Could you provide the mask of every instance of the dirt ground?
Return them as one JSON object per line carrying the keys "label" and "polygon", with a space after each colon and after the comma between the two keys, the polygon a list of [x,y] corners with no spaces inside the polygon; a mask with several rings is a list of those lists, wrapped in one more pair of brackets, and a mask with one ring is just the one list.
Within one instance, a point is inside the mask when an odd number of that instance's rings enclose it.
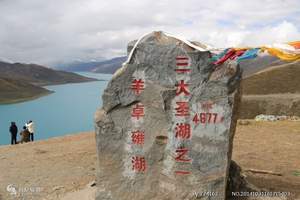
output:
{"label": "dirt ground", "polygon": [[7,192],[7,186],[13,183],[15,187],[22,190],[31,189],[31,191],[20,192],[23,194],[24,200],[35,199],[39,200],[44,199],[58,199],[65,193],[84,188],[87,184],[95,179],[95,164],[97,159],[96,153],[94,133],[89,133],[82,133],[69,136],[53,138],[48,140],[31,143],[21,144],[13,146],[6,146],[0,147],[0,195],[2,195],[2,200],[19,199],[23,199],[20,197],[17,198]]}
{"label": "dirt ground", "polygon": [[253,119],[258,115],[262,114],[271,115],[277,115],[296,116],[300,116],[300,94],[295,94],[283,93],[281,94],[256,95],[244,95],[242,96],[242,100],[239,109],[239,118],[242,119]]}
{"label": "dirt ground", "polygon": [[[300,122],[290,121],[268,122],[260,122],[250,121],[250,125],[238,125],[237,128],[234,140],[233,155],[233,159],[241,166],[248,181],[258,187],[277,192],[291,192],[289,199],[300,199]],[[247,169],[251,169],[275,172],[283,176],[279,176],[270,174],[264,174],[247,172]]]}
{"label": "dirt ground", "polygon": [[[25,200],[32,199],[42,200],[40,199],[61,199],[65,194],[86,188],[86,185],[95,179],[96,152],[95,145],[95,138],[93,132],[88,132],[67,136],[54,138],[47,140],[13,146],[4,146],[0,147],[0,200],[21,199]],[[283,121],[281,122],[256,122],[252,121],[247,125],[238,125],[234,142],[233,159],[243,168],[246,179],[259,188],[264,188],[268,190],[279,192],[291,192],[290,200],[300,198],[300,122]],[[247,169],[266,170],[281,174],[281,176],[248,172]],[[12,192],[15,187],[19,196],[17,198],[8,192],[7,188]],[[12,187],[6,187],[12,183]]]}

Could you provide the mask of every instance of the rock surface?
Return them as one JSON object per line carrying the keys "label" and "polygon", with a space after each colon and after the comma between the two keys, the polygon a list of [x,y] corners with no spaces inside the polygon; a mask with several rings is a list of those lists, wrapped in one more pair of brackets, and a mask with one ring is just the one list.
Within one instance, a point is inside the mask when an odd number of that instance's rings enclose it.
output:
{"label": "rock surface", "polygon": [[[97,200],[177,200],[206,199],[223,200],[226,196],[226,188],[231,157],[232,145],[236,122],[236,110],[239,100],[239,85],[242,73],[238,65],[234,63],[229,63],[216,67],[210,63],[211,52],[196,50],[180,40],[166,35],[160,32],[153,32],[142,39],[135,50],[132,59],[118,71],[114,75],[103,94],[103,107],[96,112],[95,120],[96,128],[96,138],[99,168],[97,172]],[[139,95],[132,88],[133,79],[146,81],[144,89]],[[144,140],[142,145],[135,142],[132,137],[135,130],[144,130]],[[139,105],[144,105],[144,116],[140,119],[133,119],[132,114]],[[180,67],[181,59],[187,59],[190,72],[179,73],[175,70]],[[183,117],[178,114],[182,109],[177,102],[188,102],[188,115]],[[187,86],[185,93],[181,91],[180,81]],[[137,157],[142,158],[139,166],[134,165]],[[178,125],[189,125],[181,130]],[[191,132],[187,133],[190,128]]]}

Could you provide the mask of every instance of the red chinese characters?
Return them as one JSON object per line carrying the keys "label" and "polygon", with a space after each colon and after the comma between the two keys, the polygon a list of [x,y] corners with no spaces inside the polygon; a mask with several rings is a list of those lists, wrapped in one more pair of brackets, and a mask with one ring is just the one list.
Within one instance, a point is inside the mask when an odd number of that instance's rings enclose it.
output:
{"label": "red chinese characters", "polygon": [[186,56],[177,56],[176,59],[176,67],[175,71],[178,73],[183,73],[190,72],[191,70],[190,68],[186,68],[188,67],[190,63],[189,62],[189,58]]}
{"label": "red chinese characters", "polygon": [[[190,110],[189,99],[190,93],[188,79],[189,81],[189,77],[186,77],[191,70],[189,67],[190,63],[189,57],[185,56],[176,56],[176,67],[175,71],[179,74],[176,86],[176,93],[175,102],[176,104],[174,108],[175,114],[175,120],[181,120],[181,122],[176,123],[176,126],[174,130],[175,138],[180,141],[191,139],[192,134],[191,127],[190,123],[186,122],[182,123],[182,118],[187,119],[190,115]],[[175,161],[181,163],[190,163],[192,160],[188,157],[189,149],[184,147],[180,147],[175,149]],[[191,173],[186,170],[176,170],[174,174],[183,175],[187,175]]]}
{"label": "red chinese characters", "polygon": [[145,157],[139,156],[133,156],[132,159],[132,170],[138,172],[145,172],[146,170],[146,161]]}
{"label": "red chinese characters", "polygon": [[176,101],[176,105],[177,105],[175,109],[176,113],[174,114],[179,117],[185,117],[190,115],[189,110],[189,102],[182,101],[178,101],[177,103]]}
{"label": "red chinese characters", "polygon": [[187,171],[180,170],[176,170],[175,173],[175,174],[182,175],[186,175],[191,174],[191,172]]}
{"label": "red chinese characters", "polygon": [[212,109],[213,108],[213,104],[215,104],[211,101],[207,101],[202,103],[201,104],[201,109],[206,110],[204,111],[208,111]]}
{"label": "red chinese characters", "polygon": [[144,144],[145,136],[145,135],[144,131],[141,131],[137,130],[139,131],[134,131],[130,134],[132,134],[131,136],[132,142],[133,144],[142,145]]}
{"label": "red chinese characters", "polygon": [[180,82],[176,85],[177,87],[176,94],[177,96],[183,93],[183,94],[187,96],[191,94],[190,93],[188,89],[188,84],[183,81],[185,80],[180,80]]}
{"label": "red chinese characters", "polygon": [[191,128],[190,124],[186,123],[177,123],[176,126],[175,131],[176,129],[176,133],[175,137],[181,139],[190,139],[191,137]]}
{"label": "red chinese characters", "polygon": [[177,149],[176,150],[176,155],[175,160],[178,162],[190,162],[191,160],[192,159],[188,158],[188,149],[186,148],[179,148]]}
{"label": "red chinese characters", "polygon": [[[141,103],[136,103],[136,104],[132,106],[131,115],[131,119],[135,130],[133,130],[129,133],[132,134],[129,136],[133,145],[130,152],[135,152],[134,154],[140,151],[145,143],[145,132],[140,130],[143,130],[143,121],[137,121],[141,119],[145,116],[145,106]],[[140,95],[145,89],[145,87],[144,72],[136,72],[133,80],[130,87],[133,91],[135,95]],[[132,155],[131,160],[132,166],[132,170],[137,173],[145,172],[147,168],[147,164],[146,159],[143,155]]]}
{"label": "red chinese characters", "polygon": [[135,79],[132,81],[131,88],[135,93],[137,95],[142,94],[140,93],[144,90],[145,84],[144,86],[145,82],[141,79]]}
{"label": "red chinese characters", "polygon": [[136,103],[138,104],[135,104],[135,107],[134,105],[132,109],[131,116],[132,118],[136,118],[138,120],[143,117],[144,117],[144,105],[140,103]]}
{"label": "red chinese characters", "polygon": [[[176,155],[175,159],[177,162],[186,163],[190,163],[191,161],[191,160],[188,156],[188,151],[190,151],[186,148],[179,148],[177,149],[176,150]],[[176,169],[175,174],[182,175],[186,175],[191,174],[191,172],[184,170],[177,170]]]}

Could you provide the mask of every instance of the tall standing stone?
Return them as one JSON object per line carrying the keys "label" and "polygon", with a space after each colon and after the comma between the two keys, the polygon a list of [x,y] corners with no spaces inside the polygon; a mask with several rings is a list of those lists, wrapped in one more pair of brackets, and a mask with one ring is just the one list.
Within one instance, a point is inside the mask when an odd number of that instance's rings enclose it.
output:
{"label": "tall standing stone", "polygon": [[[205,199],[224,200],[229,167],[231,159],[232,145],[236,122],[236,110],[239,99],[239,85],[242,73],[238,65],[234,63],[226,63],[220,66],[216,67],[210,63],[211,52],[207,51],[199,51],[183,41],[159,32],[154,32],[141,39],[135,49],[129,62],[124,65],[113,77],[103,94],[103,107],[96,112],[96,136],[99,168],[97,172],[97,179],[98,185],[97,200],[180,200]],[[131,112],[139,105],[144,105],[144,115],[141,122],[133,121]],[[189,114],[183,117],[178,116],[178,102],[188,101]],[[144,139],[142,145],[134,142],[132,132],[138,128],[144,130]],[[143,89],[138,95],[132,88],[133,80],[145,80]],[[133,164],[136,156],[143,157],[144,164],[138,171]],[[177,72],[176,68],[181,66],[187,67],[191,70],[187,74]],[[186,90],[179,91],[179,84],[187,86]]]}

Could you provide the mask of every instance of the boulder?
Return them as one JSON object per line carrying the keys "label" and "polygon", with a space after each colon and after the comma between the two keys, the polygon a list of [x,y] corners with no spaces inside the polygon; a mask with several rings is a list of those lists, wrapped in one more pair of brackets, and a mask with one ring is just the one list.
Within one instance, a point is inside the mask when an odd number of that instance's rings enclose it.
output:
{"label": "boulder", "polygon": [[161,32],[153,32],[140,39],[136,45],[130,44],[129,60],[115,73],[104,92],[102,108],[97,110],[95,116],[96,138],[98,159],[97,180],[97,200],[181,200],[204,199],[224,200],[226,196],[226,188],[231,157],[233,139],[237,118],[237,106],[240,99],[239,88],[242,72],[236,62],[227,62],[220,66],[214,66],[210,61],[211,53],[204,48]]}

